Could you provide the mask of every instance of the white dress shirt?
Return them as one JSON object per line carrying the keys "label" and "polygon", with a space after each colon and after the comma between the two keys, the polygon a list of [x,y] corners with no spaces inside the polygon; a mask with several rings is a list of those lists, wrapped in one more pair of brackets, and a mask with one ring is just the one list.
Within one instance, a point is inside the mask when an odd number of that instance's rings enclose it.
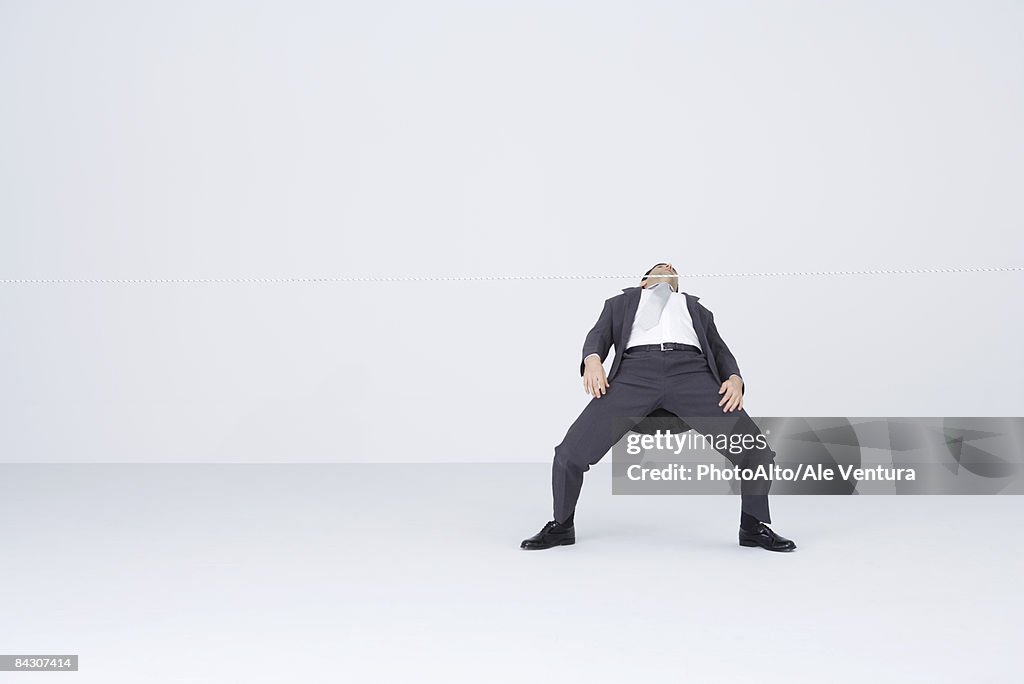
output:
{"label": "white dress shirt", "polygon": [[[639,316],[635,316],[629,337],[624,346],[627,350],[630,346],[650,344],[659,344],[663,342],[673,342],[689,344],[701,349],[701,345],[694,328],[691,316],[687,307],[685,295],[678,292],[672,292],[656,325],[646,330],[640,327],[637,322]],[[651,296],[650,288],[642,288],[637,314],[642,311]],[[587,358],[591,356],[600,356],[592,353]]]}

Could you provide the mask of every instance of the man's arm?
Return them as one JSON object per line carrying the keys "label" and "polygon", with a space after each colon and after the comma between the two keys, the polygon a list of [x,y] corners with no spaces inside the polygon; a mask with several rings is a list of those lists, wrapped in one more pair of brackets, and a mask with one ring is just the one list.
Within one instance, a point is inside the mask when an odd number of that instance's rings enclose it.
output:
{"label": "man's arm", "polygon": [[745,393],[745,383],[742,379],[738,365],[735,358],[720,335],[714,322],[714,315],[705,307],[701,305],[707,319],[707,338],[718,367],[720,378],[727,379],[734,375],[740,378],[741,386],[741,394]]}
{"label": "man's arm", "polygon": [[613,335],[611,299],[605,301],[603,309],[598,320],[586,337],[582,352],[583,359],[579,371],[583,376],[587,357],[595,354],[602,363],[606,357],[612,344]]}

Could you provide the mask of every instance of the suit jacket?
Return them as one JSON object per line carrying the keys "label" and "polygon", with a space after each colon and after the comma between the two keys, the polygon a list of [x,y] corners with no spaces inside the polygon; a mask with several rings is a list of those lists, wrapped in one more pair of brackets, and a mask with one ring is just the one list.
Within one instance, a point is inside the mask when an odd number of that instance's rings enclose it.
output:
{"label": "suit jacket", "polygon": [[[605,300],[603,309],[597,322],[588,334],[583,346],[580,373],[584,374],[586,356],[596,353],[604,363],[611,346],[615,347],[615,357],[608,376],[609,383],[614,378],[618,371],[639,304],[642,287],[636,286],[623,289],[622,293]],[[698,302],[699,297],[683,292],[687,306],[697,335],[711,371],[719,385],[732,374],[741,375],[737,362],[717,331],[712,312]],[[745,381],[740,392],[745,393]]]}

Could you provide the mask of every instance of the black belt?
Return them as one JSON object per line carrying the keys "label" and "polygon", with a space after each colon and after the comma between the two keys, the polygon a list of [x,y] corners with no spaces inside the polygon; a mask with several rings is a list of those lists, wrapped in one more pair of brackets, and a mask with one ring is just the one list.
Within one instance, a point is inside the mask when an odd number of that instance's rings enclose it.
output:
{"label": "black belt", "polygon": [[631,346],[625,350],[626,352],[639,351],[658,351],[683,350],[694,351],[702,354],[702,350],[696,346],[688,344],[672,342],[665,342],[658,344],[652,344]]}

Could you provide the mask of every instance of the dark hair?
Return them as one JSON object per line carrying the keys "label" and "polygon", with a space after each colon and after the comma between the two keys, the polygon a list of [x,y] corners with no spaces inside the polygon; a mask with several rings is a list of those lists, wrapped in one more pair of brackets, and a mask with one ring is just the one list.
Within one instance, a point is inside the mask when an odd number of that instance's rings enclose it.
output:
{"label": "dark hair", "polygon": [[664,266],[669,265],[666,263],[657,263],[647,271],[641,281],[641,285],[646,282],[648,276],[653,270],[659,266]]}

